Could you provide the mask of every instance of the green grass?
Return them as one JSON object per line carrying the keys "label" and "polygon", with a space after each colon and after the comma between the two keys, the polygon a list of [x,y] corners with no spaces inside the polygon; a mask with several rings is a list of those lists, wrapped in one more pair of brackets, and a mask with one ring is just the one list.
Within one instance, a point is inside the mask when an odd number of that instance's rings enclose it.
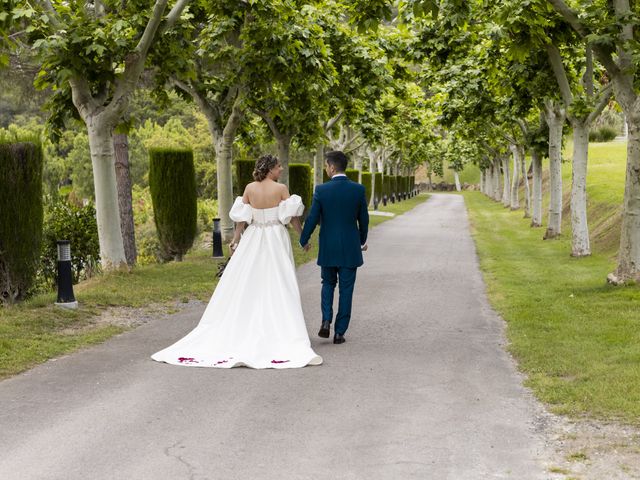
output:
{"label": "green grass", "polygon": [[602,419],[614,419],[635,424],[640,424],[640,291],[637,287],[621,288],[607,285],[604,278],[615,267],[610,255],[596,254],[588,258],[576,259],[569,256],[570,248],[568,235],[556,241],[541,241],[542,229],[529,228],[529,219],[522,219],[522,212],[512,212],[477,192],[465,192],[465,198],[473,227],[473,233],[491,302],[506,321],[511,351],[519,363],[519,367],[528,377],[527,383],[541,400],[547,403],[554,412],[577,417],[585,415]]}
{"label": "green grass", "polygon": [[[126,330],[126,327],[100,324],[94,321],[99,313],[112,306],[145,307],[151,304],[169,304],[190,299],[208,300],[217,282],[216,274],[220,260],[211,259],[211,250],[193,249],[182,262],[174,262],[135,267],[130,273],[123,272],[100,275],[73,287],[80,305],[79,309],[71,311],[52,306],[56,297],[54,293],[40,295],[18,305],[0,309],[0,379],[14,375],[47,360],[92,344],[98,343]],[[312,249],[307,253],[298,247],[297,235],[290,229],[296,265],[301,265],[316,258],[318,245],[318,230],[312,238]],[[427,194],[384,208],[384,210],[399,214],[406,212],[427,199]],[[375,226],[390,218],[371,216],[371,225]]]}

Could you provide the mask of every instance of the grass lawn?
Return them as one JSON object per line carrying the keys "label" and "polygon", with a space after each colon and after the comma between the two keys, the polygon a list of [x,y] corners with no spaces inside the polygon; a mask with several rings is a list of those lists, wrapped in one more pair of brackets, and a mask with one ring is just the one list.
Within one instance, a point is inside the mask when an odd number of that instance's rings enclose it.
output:
{"label": "grass lawn", "polygon": [[[100,325],[95,322],[96,315],[112,306],[143,307],[153,304],[171,305],[177,302],[186,302],[190,299],[208,300],[217,282],[216,276],[219,260],[212,259],[210,249],[199,248],[189,253],[182,262],[174,262],[136,267],[131,273],[114,273],[98,276],[73,287],[80,306],[79,310],[69,311],[54,307],[55,293],[41,295],[19,305],[0,309],[0,379],[8,377],[49,359],[104,340],[127,329],[111,325]],[[313,247],[308,253],[297,247],[297,237],[294,241],[294,232],[290,228],[296,265],[300,265],[317,258],[317,229],[311,241]],[[398,214],[404,213],[427,199],[428,195],[421,195],[412,199],[385,207],[380,209]],[[390,219],[388,217],[371,216],[371,227]]]}
{"label": "grass lawn", "polygon": [[[586,415],[603,419],[614,419],[640,425],[640,290],[636,287],[619,288],[607,285],[604,278],[614,267],[611,254],[604,253],[581,259],[570,258],[570,235],[554,241],[541,241],[543,229],[530,229],[528,219],[522,219],[522,212],[512,212],[477,192],[465,192],[465,197],[473,228],[473,233],[492,304],[507,322],[510,350],[518,361],[520,368],[528,377],[527,383],[541,400],[547,403],[554,412],[576,417]],[[597,153],[597,144],[592,151],[591,174],[596,177],[590,187],[593,201],[608,202],[621,197],[619,163],[608,164],[609,148]]]}

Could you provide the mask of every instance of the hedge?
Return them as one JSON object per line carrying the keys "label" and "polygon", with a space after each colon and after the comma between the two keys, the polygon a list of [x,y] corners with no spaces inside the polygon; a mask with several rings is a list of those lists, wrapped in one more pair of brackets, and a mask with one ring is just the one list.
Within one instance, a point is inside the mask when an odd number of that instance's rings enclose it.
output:
{"label": "hedge", "polygon": [[246,185],[254,181],[253,172],[255,168],[256,162],[253,160],[238,160],[240,159],[234,161],[236,168],[236,196],[242,196],[244,192]]}
{"label": "hedge", "polygon": [[154,213],[154,217],[163,258],[168,260],[173,258],[180,262],[183,256],[192,246],[197,233],[197,195],[193,154],[192,150],[163,148],[149,149],[150,160],[149,173],[149,183]]}
{"label": "hedge", "polygon": [[391,176],[389,175],[384,175],[383,178],[383,185],[382,194],[387,196],[387,199],[389,199],[391,195]]}
{"label": "hedge", "polygon": [[313,180],[310,165],[299,163],[289,163],[289,185],[290,193],[300,195],[305,206],[305,214],[309,209],[311,204],[313,192]]}
{"label": "hedge", "polygon": [[379,173],[375,173],[375,179],[374,177],[375,186],[375,197],[377,198],[378,202],[379,203],[380,203],[382,198],[383,192],[383,177],[382,173],[378,172]]}
{"label": "hedge", "polygon": [[365,188],[366,200],[367,200],[367,204],[368,206],[371,200],[372,190],[372,184],[371,173],[369,172],[363,172],[362,175],[362,184]]}
{"label": "hedge", "polygon": [[353,181],[357,183],[358,183],[359,177],[359,171],[355,169],[347,169],[345,172],[348,178]]}
{"label": "hedge", "polygon": [[0,302],[7,304],[22,300],[26,297],[34,283],[40,257],[43,226],[43,211],[42,190],[43,156],[41,144],[36,138],[20,138],[0,137]]}

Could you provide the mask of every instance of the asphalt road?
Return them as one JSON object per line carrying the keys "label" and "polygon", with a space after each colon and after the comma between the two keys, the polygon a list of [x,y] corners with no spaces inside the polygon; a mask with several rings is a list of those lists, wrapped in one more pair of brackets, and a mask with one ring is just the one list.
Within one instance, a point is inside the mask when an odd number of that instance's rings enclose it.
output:
{"label": "asphalt road", "polygon": [[85,480],[149,479],[153,480],[310,479],[546,479],[547,450],[537,420],[540,408],[525,389],[505,346],[503,321],[488,307],[462,197],[455,195],[434,195],[427,203],[372,230],[364,267],[358,271],[352,323],[343,346],[318,338],[320,284],[318,267],[308,264],[298,270],[303,306],[314,349],[324,358],[324,365],[291,370],[209,369],[174,366],[153,362],[148,356],[173,342],[196,325],[204,305],[153,321],[95,347],[47,363],[0,384],[0,479]]}

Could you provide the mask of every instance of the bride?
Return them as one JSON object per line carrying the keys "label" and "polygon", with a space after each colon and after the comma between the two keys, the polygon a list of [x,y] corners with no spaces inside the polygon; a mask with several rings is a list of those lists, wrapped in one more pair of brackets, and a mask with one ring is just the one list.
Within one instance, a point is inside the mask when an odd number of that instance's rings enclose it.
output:
{"label": "bride", "polygon": [[285,225],[290,223],[297,232],[301,232],[300,217],[305,209],[298,195],[289,195],[288,186],[276,183],[283,169],[276,157],[265,155],[258,159],[253,174],[255,181],[246,187],[243,197],[237,198],[230,212],[231,219],[237,222],[234,238],[231,246],[232,256],[199,323],[194,330],[172,345],[152,355],[153,360],[179,365],[225,368],[244,366],[255,368],[292,368],[321,364],[323,359],[312,350],[304,321],[289,235]]}

